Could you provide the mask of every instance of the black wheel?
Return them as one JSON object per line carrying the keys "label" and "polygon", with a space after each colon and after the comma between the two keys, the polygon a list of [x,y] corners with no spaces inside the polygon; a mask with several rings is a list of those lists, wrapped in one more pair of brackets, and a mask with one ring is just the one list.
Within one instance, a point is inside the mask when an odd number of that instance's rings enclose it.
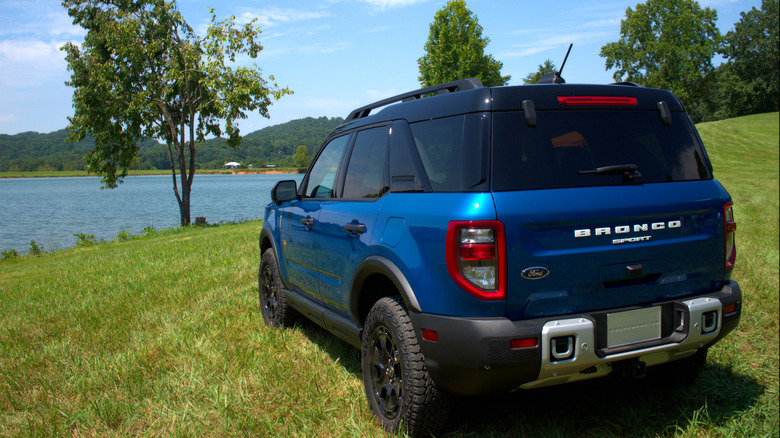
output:
{"label": "black wheel", "polygon": [[378,300],[371,310],[365,323],[362,339],[361,360],[364,388],[370,407],[384,429],[392,431],[402,428],[413,436],[426,436],[440,429],[446,420],[449,409],[449,396],[438,389],[428,374],[417,338],[407,312],[400,297],[389,297]]}
{"label": "black wheel", "polygon": [[265,324],[272,327],[278,327],[292,324],[294,310],[289,307],[279,275],[278,264],[273,249],[269,248],[263,253],[258,276],[260,308]]}

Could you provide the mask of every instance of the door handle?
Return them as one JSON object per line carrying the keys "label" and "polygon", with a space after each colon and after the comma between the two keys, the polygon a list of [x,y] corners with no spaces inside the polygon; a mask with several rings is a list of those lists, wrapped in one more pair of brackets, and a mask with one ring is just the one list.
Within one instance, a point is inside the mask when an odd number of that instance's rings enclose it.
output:
{"label": "door handle", "polygon": [[305,218],[301,219],[300,218],[300,223],[306,226],[310,227],[314,225],[314,219],[310,217]]}
{"label": "door handle", "polygon": [[365,232],[365,225],[363,224],[351,223],[343,226],[344,230],[348,232],[351,232],[361,234]]}

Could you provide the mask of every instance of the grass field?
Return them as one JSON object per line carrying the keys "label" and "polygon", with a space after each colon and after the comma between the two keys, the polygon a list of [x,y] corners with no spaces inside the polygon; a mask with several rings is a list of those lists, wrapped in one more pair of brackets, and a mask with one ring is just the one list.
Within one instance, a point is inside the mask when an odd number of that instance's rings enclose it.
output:
{"label": "grass field", "polygon": [[[153,236],[0,261],[0,436],[158,436],[387,437],[370,415],[362,388],[358,352],[309,322],[282,331],[264,328],[257,304],[256,279],[260,222],[162,231]],[[778,437],[778,113],[699,125],[718,177],[734,197],[738,227],[738,258],[733,277],[740,282],[745,296],[741,326],[713,349],[701,377],[690,387],[675,387],[651,376],[625,386],[598,380],[495,397],[457,400],[445,437],[635,437],[656,436],[695,437]]]}

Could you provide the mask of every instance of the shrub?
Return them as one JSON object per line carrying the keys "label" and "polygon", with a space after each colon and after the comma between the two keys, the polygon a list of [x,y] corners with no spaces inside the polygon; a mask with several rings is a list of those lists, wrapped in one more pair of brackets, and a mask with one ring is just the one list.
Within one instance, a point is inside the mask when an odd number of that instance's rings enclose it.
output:
{"label": "shrub", "polygon": [[73,236],[76,237],[77,241],[76,243],[77,247],[88,247],[93,245],[97,243],[93,234],[78,233],[74,233]]}
{"label": "shrub", "polygon": [[34,255],[39,255],[43,253],[44,249],[43,245],[38,245],[34,240],[30,240],[30,253]]}

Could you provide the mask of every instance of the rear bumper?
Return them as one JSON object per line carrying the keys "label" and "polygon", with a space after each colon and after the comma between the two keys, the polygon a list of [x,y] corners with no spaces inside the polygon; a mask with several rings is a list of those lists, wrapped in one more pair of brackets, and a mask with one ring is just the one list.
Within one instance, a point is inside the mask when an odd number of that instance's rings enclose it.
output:
{"label": "rear bumper", "polygon": [[[414,312],[409,312],[425,358],[428,371],[439,386],[454,393],[472,395],[511,391],[516,389],[554,385],[608,375],[614,368],[629,361],[641,361],[643,366],[652,366],[688,357],[700,349],[714,344],[738,325],[741,312],[741,291],[737,282],[731,281],[717,291],[698,295],[680,300],[654,303],[643,309],[656,308],[660,318],[655,329],[660,331],[660,338],[630,343],[615,342],[614,323],[612,333],[608,332],[608,319],[619,313],[638,309],[631,308],[536,319],[512,321],[505,318],[461,318]],[[535,346],[511,348],[511,340],[535,338]],[[421,329],[434,330],[438,333],[438,341],[434,342],[423,339]]]}

